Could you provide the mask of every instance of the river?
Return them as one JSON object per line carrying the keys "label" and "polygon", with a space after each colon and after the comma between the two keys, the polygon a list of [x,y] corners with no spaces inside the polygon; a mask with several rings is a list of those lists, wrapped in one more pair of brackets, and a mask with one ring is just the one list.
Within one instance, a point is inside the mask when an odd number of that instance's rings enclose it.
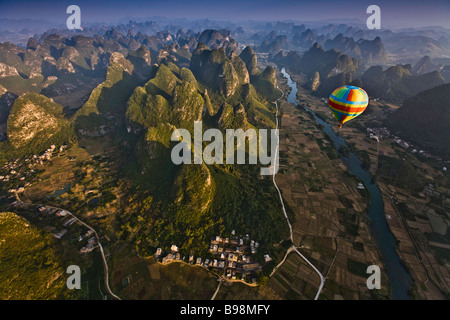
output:
{"label": "river", "polygon": [[[385,215],[383,201],[381,192],[370,173],[362,168],[362,162],[354,153],[350,152],[348,157],[341,156],[342,161],[349,169],[351,173],[363,181],[365,187],[368,191],[370,198],[370,204],[367,213],[370,220],[370,229],[377,245],[384,263],[388,277],[392,287],[391,298],[398,300],[406,300],[411,298],[409,292],[413,283],[409,274],[401,263],[396,250],[396,241],[388,226]],[[287,83],[291,90],[288,96],[287,101],[298,107],[302,107],[313,115],[316,122],[323,126],[323,131],[329,135],[333,142],[336,150],[338,151],[341,145],[347,147],[345,140],[340,136],[335,133],[330,125],[321,119],[312,111],[304,106],[300,106],[297,101],[297,84],[291,78],[284,68],[280,71],[287,79]]]}

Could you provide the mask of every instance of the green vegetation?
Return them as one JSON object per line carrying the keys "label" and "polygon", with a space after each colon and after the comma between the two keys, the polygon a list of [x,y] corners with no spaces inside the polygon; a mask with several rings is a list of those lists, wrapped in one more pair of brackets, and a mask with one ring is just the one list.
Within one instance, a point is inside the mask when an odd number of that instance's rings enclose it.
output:
{"label": "green vegetation", "polygon": [[240,179],[231,174],[224,174],[218,167],[214,167],[211,171],[213,177],[216,182],[217,190],[212,209],[215,214],[223,219],[224,226],[226,230],[235,229],[237,233],[242,234],[248,233],[263,246],[267,246],[272,243],[276,243],[288,236],[288,231],[285,219],[280,213],[281,208],[276,195],[272,190],[272,186],[262,186],[261,183],[257,184],[253,184],[250,179]]}
{"label": "green vegetation", "polygon": [[18,75],[17,76],[1,77],[0,80],[0,85],[8,89],[8,91],[12,92],[17,95],[19,95],[30,92],[40,92],[44,83],[44,78],[42,75],[31,79],[25,79]]}
{"label": "green vegetation", "polygon": [[[198,92],[196,83],[187,71],[182,71],[184,77],[189,78],[183,81],[176,76],[169,68],[162,64],[159,68],[154,78],[150,80],[142,87],[137,87],[134,91],[129,100],[126,115],[128,119],[148,129],[162,125],[171,125],[180,128],[193,129],[193,122],[201,117],[204,101],[200,93]],[[167,146],[170,139],[167,135],[160,137],[154,135],[155,140]]]}
{"label": "green vegetation", "polygon": [[312,192],[322,192],[323,188],[323,187],[327,185],[327,180],[321,175],[317,173],[314,173],[314,175],[307,177],[306,185],[309,187],[309,191]]}
{"label": "green vegetation", "polygon": [[120,54],[116,53],[112,55],[110,60],[111,64],[106,71],[106,78],[104,82],[100,84],[93,90],[85,104],[74,114],[73,119],[77,132],[81,132],[98,131],[103,125],[110,129],[115,125],[113,120],[122,119],[125,111],[124,107],[127,101],[136,85],[136,80],[132,77],[133,65]]}
{"label": "green vegetation", "polygon": [[[263,252],[269,249],[271,244],[276,243],[288,236],[288,230],[284,219],[280,214],[279,202],[277,201],[276,194],[267,190],[269,186],[253,185],[251,181],[240,178],[215,166],[207,168],[199,165],[183,166],[175,181],[173,193],[162,196],[161,194],[155,198],[140,192],[130,192],[131,196],[128,201],[131,212],[120,216],[118,221],[122,228],[119,236],[123,239],[129,239],[136,243],[142,256],[152,255],[158,246],[168,251],[171,244],[176,243],[181,249],[184,254],[188,254],[189,250],[194,250],[200,255],[206,255],[210,238],[227,230],[235,229],[237,233],[244,234],[248,233],[261,245],[261,261]],[[204,182],[211,181],[211,186]]]}
{"label": "green vegetation", "polygon": [[[135,183],[133,194],[129,199],[130,211],[135,213],[120,217],[122,239],[131,238],[144,256],[153,254],[157,246],[164,248],[176,242],[186,254],[191,249],[206,254],[210,237],[225,230],[234,229],[241,234],[250,233],[254,239],[267,248],[287,235],[286,224],[280,213],[279,202],[274,195],[270,181],[266,182],[255,178],[259,175],[259,168],[249,168],[249,166],[210,166],[188,165],[174,166],[170,159],[170,150],[174,143],[170,141],[171,132],[176,128],[185,128],[192,132],[194,120],[202,119],[202,111],[206,105],[209,115],[203,118],[204,129],[210,126],[218,126],[223,129],[230,128],[247,128],[252,126],[249,122],[267,127],[274,127],[274,116],[267,106],[267,102],[260,96],[251,84],[239,85],[234,94],[228,96],[198,82],[192,72],[185,68],[178,69],[171,65],[160,64],[154,75],[144,86],[135,89],[128,102],[126,115],[136,132],[145,132],[137,134],[137,138],[130,147],[132,156],[125,169]],[[221,64],[228,59],[220,50],[211,50],[203,58]],[[215,72],[213,67],[207,72]]]}
{"label": "green vegetation", "polygon": [[10,112],[7,128],[8,140],[7,142],[0,143],[0,149],[5,151],[1,153],[6,160],[13,156],[17,157],[35,154],[42,152],[48,148],[53,144],[57,145],[61,145],[74,139],[74,134],[72,124],[62,115],[63,107],[55,103],[50,99],[42,95],[34,93],[27,93],[16,100]]}
{"label": "green vegetation", "polygon": [[361,242],[353,242],[353,249],[363,252],[364,252],[364,244]]}
{"label": "green vegetation", "polygon": [[[358,235],[359,223],[359,218],[354,212],[350,212],[354,210],[350,209],[351,208],[346,209],[338,208],[337,211],[339,218],[340,224],[342,224],[346,229],[346,234],[353,235],[351,236],[356,236]],[[345,199],[348,201],[345,201],[346,205],[349,206],[351,205],[351,200]]]}
{"label": "green vegetation", "polygon": [[347,258],[347,267],[348,271],[356,275],[361,277],[366,278],[367,276],[366,269],[367,271],[367,265],[364,263],[354,260],[350,258]]}
{"label": "green vegetation", "polygon": [[252,82],[254,86],[266,99],[270,101],[274,101],[281,97],[282,93],[277,89],[276,84],[276,77],[275,70],[271,67],[267,67],[261,75],[255,78]]}
{"label": "green vegetation", "polygon": [[378,158],[379,163],[378,174],[380,175],[389,183],[413,190],[418,192],[423,190],[423,188],[425,185],[425,181],[421,174],[421,169],[415,166],[409,158],[405,158],[405,160],[387,156],[381,155]]}
{"label": "green vegetation", "polygon": [[42,231],[33,226],[26,220],[10,212],[0,213],[0,240],[1,244],[0,259],[0,299],[67,299],[74,298],[74,291],[67,290],[64,264],[62,263],[60,254],[57,250],[56,240],[49,234]]}

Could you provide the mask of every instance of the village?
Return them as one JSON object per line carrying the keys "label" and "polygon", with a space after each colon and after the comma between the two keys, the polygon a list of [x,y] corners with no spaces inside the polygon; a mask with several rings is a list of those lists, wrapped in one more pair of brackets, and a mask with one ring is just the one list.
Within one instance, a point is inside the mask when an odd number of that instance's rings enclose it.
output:
{"label": "village", "polygon": [[[412,143],[406,141],[398,136],[392,135],[386,127],[377,127],[375,128],[367,128],[367,134],[370,139],[378,140],[391,138],[393,141],[404,149],[412,153],[413,154],[417,154],[426,158],[433,159],[438,161],[442,161],[442,158],[431,154],[424,150],[420,149],[416,149]],[[447,167],[444,166],[442,169],[443,171],[447,171]]]}
{"label": "village", "polygon": [[25,164],[20,162],[19,159],[14,160],[7,163],[3,165],[0,169],[0,181],[4,183],[11,182],[18,180],[18,186],[14,188],[9,189],[8,192],[13,193],[17,192],[20,193],[24,192],[27,187],[31,185],[30,181],[26,181],[27,178],[31,178],[33,174],[37,172],[36,166],[40,165],[44,165],[44,163],[51,160],[53,156],[58,154],[64,151],[67,147],[67,145],[63,145],[58,148],[54,145],[51,145],[43,154],[39,155],[34,155],[28,158],[24,159]]}
{"label": "village", "polygon": [[[192,253],[188,258],[187,263],[185,255],[182,259],[177,245],[172,245],[169,252],[166,256],[162,257],[162,249],[158,247],[155,256],[156,260],[164,265],[174,262],[183,262],[193,265],[200,266],[212,272],[219,277],[219,280],[224,279],[230,281],[242,281],[253,285],[257,285],[257,275],[262,269],[260,264],[254,258],[260,244],[250,238],[249,233],[241,237],[236,236],[235,230],[232,230],[230,238],[217,235],[210,242],[209,255],[207,258],[199,257],[195,257]],[[266,263],[272,260],[268,254],[264,254],[264,259]]]}

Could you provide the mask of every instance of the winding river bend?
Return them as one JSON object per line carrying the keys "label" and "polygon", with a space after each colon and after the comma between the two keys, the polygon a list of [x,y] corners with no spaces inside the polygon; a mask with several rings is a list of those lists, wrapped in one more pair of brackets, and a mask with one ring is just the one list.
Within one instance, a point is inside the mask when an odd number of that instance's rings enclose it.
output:
{"label": "winding river bend", "polygon": [[[342,161],[349,169],[351,173],[362,180],[370,195],[370,205],[367,214],[370,220],[370,229],[379,250],[387,272],[388,277],[392,287],[391,299],[405,300],[410,298],[409,293],[413,282],[410,276],[401,263],[398,255],[396,251],[396,241],[389,228],[386,221],[383,202],[382,195],[377,185],[373,180],[369,172],[361,168],[362,162],[354,153],[350,152],[348,157],[341,157]],[[280,71],[287,79],[287,83],[291,90],[287,98],[288,102],[293,104],[298,107],[302,107],[313,115],[316,122],[323,126],[322,130],[330,136],[333,142],[335,149],[339,150],[340,146],[347,146],[345,140],[334,132],[329,124],[320,119],[315,113],[306,107],[299,105],[297,101],[297,83],[293,81],[284,68]]]}

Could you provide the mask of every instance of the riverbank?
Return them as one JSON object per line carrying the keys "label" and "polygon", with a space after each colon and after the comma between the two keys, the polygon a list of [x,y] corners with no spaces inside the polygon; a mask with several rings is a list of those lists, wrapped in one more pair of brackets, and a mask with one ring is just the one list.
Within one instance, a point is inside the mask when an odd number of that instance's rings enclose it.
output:
{"label": "riverbank", "polygon": [[[395,238],[396,250],[402,264],[414,281],[410,291],[413,299],[444,299],[450,288],[448,263],[444,261],[448,259],[448,249],[441,247],[436,247],[433,240],[438,239],[438,246],[447,242],[433,231],[427,213],[430,209],[437,210],[444,221],[448,218],[443,207],[444,202],[442,198],[436,199],[425,194],[413,184],[419,183],[425,186],[432,184],[442,194],[449,191],[446,187],[445,174],[440,167],[427,160],[411,153],[412,148],[406,150],[402,147],[382,129],[384,121],[396,107],[383,101],[370,101],[368,113],[364,113],[354,121],[349,122],[339,130],[339,134],[347,143],[352,151],[359,151],[356,155],[371,167],[369,171],[381,191],[386,220],[389,229]],[[334,124],[336,120],[328,109],[327,102],[303,89],[303,95],[299,98],[309,105],[310,109],[318,113],[327,123]],[[367,128],[374,128],[375,132],[382,134],[379,139],[370,138]],[[404,171],[392,172],[393,164]],[[333,131],[337,132],[336,128],[332,127]]]}

